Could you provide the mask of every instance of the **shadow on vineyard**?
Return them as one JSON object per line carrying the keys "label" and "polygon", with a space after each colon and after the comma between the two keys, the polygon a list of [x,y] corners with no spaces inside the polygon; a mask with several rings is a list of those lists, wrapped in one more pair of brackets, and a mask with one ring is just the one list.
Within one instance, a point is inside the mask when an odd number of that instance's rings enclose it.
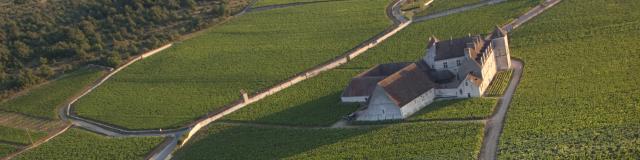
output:
{"label": "shadow on vineyard", "polygon": [[[246,126],[236,126],[213,124],[203,133],[208,135],[204,138],[186,146],[183,150],[187,150],[190,152],[178,152],[175,156],[179,159],[202,159],[205,157],[216,159],[283,159],[305,153],[321,147],[333,144],[355,137],[373,132],[382,128],[352,129],[297,129],[275,128],[250,127]],[[223,146],[211,144],[224,144]],[[355,152],[346,150],[343,152]]]}
{"label": "shadow on vineyard", "polygon": [[[254,121],[261,123],[274,124],[286,124],[297,123],[292,125],[311,126],[329,126],[339,120],[343,116],[354,111],[358,105],[354,103],[350,104],[345,104],[340,102],[340,98],[341,92],[334,92],[334,93],[327,95],[299,104],[292,106],[285,110],[266,115],[255,119]],[[341,112],[345,114],[341,114],[331,111],[334,110],[346,110]]]}

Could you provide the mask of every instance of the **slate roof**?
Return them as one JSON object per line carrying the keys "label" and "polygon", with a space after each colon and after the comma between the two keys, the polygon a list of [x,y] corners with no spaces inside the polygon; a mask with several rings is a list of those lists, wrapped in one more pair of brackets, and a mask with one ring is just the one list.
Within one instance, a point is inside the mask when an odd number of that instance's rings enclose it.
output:
{"label": "slate roof", "polygon": [[391,75],[409,64],[410,63],[392,63],[388,64],[380,64],[373,67],[364,72],[359,74],[353,78],[350,82],[348,86],[343,92],[341,96],[344,97],[354,97],[369,96],[374,90],[378,82],[382,80],[388,76]]}
{"label": "slate roof", "polygon": [[423,72],[415,63],[411,63],[411,64],[402,69],[379,82],[378,83],[379,86],[382,87],[390,98],[399,107],[403,106],[410,102],[424,93],[438,85],[431,81],[427,73]]}
{"label": "slate roof", "polygon": [[436,45],[436,53],[435,60],[442,60],[447,59],[464,56],[466,48],[471,48],[470,54],[477,55],[480,51],[484,45],[484,40],[478,35],[470,36],[462,38],[455,39],[443,41],[439,41]]}
{"label": "slate roof", "polygon": [[357,77],[352,79],[348,86],[344,91],[342,94],[342,97],[355,97],[370,96],[370,95],[374,90],[378,82],[384,79],[386,77],[380,76],[376,76],[378,77]]}

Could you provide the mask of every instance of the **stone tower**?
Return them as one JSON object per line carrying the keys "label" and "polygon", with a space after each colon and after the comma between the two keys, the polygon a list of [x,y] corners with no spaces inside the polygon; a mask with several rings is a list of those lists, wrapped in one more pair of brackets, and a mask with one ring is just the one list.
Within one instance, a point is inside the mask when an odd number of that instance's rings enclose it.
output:
{"label": "stone tower", "polygon": [[507,32],[497,25],[496,28],[491,37],[492,41],[494,54],[495,56],[496,64],[496,68],[499,70],[505,70],[511,68],[510,52],[509,48]]}

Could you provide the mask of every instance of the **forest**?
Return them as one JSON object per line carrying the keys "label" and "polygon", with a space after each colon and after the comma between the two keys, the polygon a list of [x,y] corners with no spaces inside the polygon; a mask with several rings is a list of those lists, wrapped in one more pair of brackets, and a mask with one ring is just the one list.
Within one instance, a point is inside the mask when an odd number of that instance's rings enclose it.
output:
{"label": "forest", "polygon": [[94,64],[112,67],[117,66],[130,57],[178,39],[182,35],[196,31],[205,27],[222,21],[234,13],[240,11],[242,6],[246,5],[246,1],[212,0],[81,0],[66,1],[57,0],[1,0],[0,5],[0,40],[0,88],[3,97],[15,92],[44,82],[72,69],[88,64]]}

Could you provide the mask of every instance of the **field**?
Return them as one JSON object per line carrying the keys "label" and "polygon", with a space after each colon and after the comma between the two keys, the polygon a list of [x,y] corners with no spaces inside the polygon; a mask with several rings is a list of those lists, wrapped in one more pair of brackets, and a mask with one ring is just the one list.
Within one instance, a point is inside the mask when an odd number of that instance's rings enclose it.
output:
{"label": "field", "polygon": [[437,101],[427,106],[412,116],[408,120],[412,121],[427,120],[442,120],[477,119],[483,119],[488,117],[492,114],[497,102],[497,100],[493,98],[472,98],[470,99],[465,99],[447,100]]}
{"label": "field", "polygon": [[207,159],[211,157],[218,159],[391,159],[474,159],[481,140],[483,129],[481,123],[428,123],[399,124],[383,127],[352,129],[300,129],[262,128],[214,124],[199,134],[205,134],[198,137],[204,137],[191,142],[175,154],[175,159]]}
{"label": "field", "polygon": [[503,134],[500,140],[499,159],[640,159],[640,95],[640,74],[636,74],[640,68],[640,43],[637,36],[640,32],[640,1],[632,0],[607,0],[599,1],[565,0],[515,32],[511,36],[512,55],[522,59],[525,63],[523,78],[508,112]]}
{"label": "field", "polygon": [[510,82],[513,71],[512,69],[504,71],[498,72],[495,76],[494,80],[492,81],[490,85],[485,92],[486,96],[496,97],[498,96],[502,96],[506,90]]}
{"label": "field", "polygon": [[0,126],[0,143],[5,142],[16,144],[26,145],[31,144],[31,140],[35,141],[47,135],[47,133],[45,132],[29,130],[29,131],[21,129],[5,127],[4,126]]}
{"label": "field", "polygon": [[[361,72],[361,70],[339,69],[318,76],[286,89],[280,92],[275,96],[270,97],[252,104],[225,117],[224,120],[237,121],[249,121],[257,123],[298,125],[313,126],[321,125],[326,126],[330,125],[338,120],[343,116],[353,112],[359,107],[358,104],[345,104],[340,102],[341,90],[336,90],[346,87],[352,77]],[[292,117],[298,117],[293,120]]]}
{"label": "field", "polygon": [[255,92],[280,82],[304,70],[340,55],[370,37],[384,30],[391,22],[386,18],[384,9],[388,1],[355,0],[312,4],[295,7],[248,13],[226,24],[214,28],[201,35],[177,44],[172,48],[132,65],[116,75],[102,86],[78,102],[76,109],[79,115],[131,129],[165,128],[178,127],[239,98],[241,89]]}
{"label": "field", "polygon": [[[226,120],[247,121],[248,125],[228,124],[211,124],[208,129],[202,131],[185,147],[176,152],[176,159],[196,159],[215,156],[220,159],[376,159],[392,157],[398,159],[475,159],[483,134],[483,124],[472,122],[451,123],[431,122],[414,122],[387,124],[345,129],[309,129],[280,127],[272,128],[267,125],[252,126],[251,123],[272,123],[284,125],[308,125],[312,121],[324,125],[337,121],[343,114],[334,110],[334,103],[339,102],[339,95],[347,84],[349,79],[358,72],[380,63],[413,61],[419,59],[425,51],[427,37],[432,34],[445,37],[465,35],[469,33],[488,33],[495,24],[502,24],[535,4],[528,1],[511,1],[501,4],[412,25],[362,56],[355,59],[346,66],[325,73],[278,93],[228,116]],[[486,117],[495,105],[495,99],[483,99],[460,103],[482,104],[484,109],[474,108],[468,112],[466,106],[461,110],[452,103],[450,108],[433,111],[441,117],[450,116],[466,117],[469,112]],[[312,115],[318,113],[329,118]],[[482,18],[468,18],[477,15]],[[330,81],[325,79],[335,79]]]}
{"label": "field", "polygon": [[30,117],[32,116],[27,116],[20,114],[0,111],[0,126],[3,126],[13,128],[20,128],[32,130],[42,131],[51,133],[56,131],[61,128],[66,126],[66,122],[55,120],[50,120],[38,118]]}
{"label": "field", "polygon": [[8,100],[0,104],[0,110],[19,113],[35,117],[51,119],[57,119],[57,107],[61,106],[68,98],[77,93],[84,87],[96,80],[104,73],[104,72],[94,69],[81,68],[71,73],[66,74],[59,78],[48,83],[30,90],[23,95]]}
{"label": "field", "polygon": [[286,4],[300,2],[319,2],[334,1],[338,1],[336,0],[259,0],[251,7],[258,7],[272,5]]}
{"label": "field", "polygon": [[0,157],[4,157],[13,152],[17,150],[17,148],[11,145],[4,144],[0,143]]}
{"label": "field", "polygon": [[[340,116],[345,115],[343,110],[337,111],[333,105],[340,101],[339,97],[349,80],[358,73],[377,64],[385,63],[414,61],[422,57],[427,44],[428,37],[435,34],[441,37],[454,37],[466,35],[470,33],[489,33],[495,25],[504,23],[511,18],[520,14],[527,8],[536,4],[528,1],[510,1],[504,3],[438,19],[421,23],[415,23],[369,51],[342,67],[321,74],[317,77],[310,79],[285,90],[227,116],[227,120],[250,121],[261,123],[267,123],[301,125],[326,125],[338,121]],[[479,113],[492,112],[487,106],[486,110],[475,110]],[[351,74],[344,74],[348,71],[355,72]],[[477,14],[477,18],[468,18]],[[315,115],[322,112],[321,116]]]}
{"label": "field", "polygon": [[481,2],[482,0],[434,0],[429,6],[429,7],[424,10],[423,11],[416,14],[416,16],[428,15],[429,14],[445,11],[451,9],[458,8],[467,5],[469,5]]}
{"label": "field", "polygon": [[144,138],[110,138],[80,129],[71,128],[69,130],[48,142],[34,149],[24,153],[14,159],[27,159],[31,160],[36,159],[63,159],[67,160],[74,159],[101,159],[105,158],[112,159],[142,159],[159,144],[164,140],[160,137]]}

